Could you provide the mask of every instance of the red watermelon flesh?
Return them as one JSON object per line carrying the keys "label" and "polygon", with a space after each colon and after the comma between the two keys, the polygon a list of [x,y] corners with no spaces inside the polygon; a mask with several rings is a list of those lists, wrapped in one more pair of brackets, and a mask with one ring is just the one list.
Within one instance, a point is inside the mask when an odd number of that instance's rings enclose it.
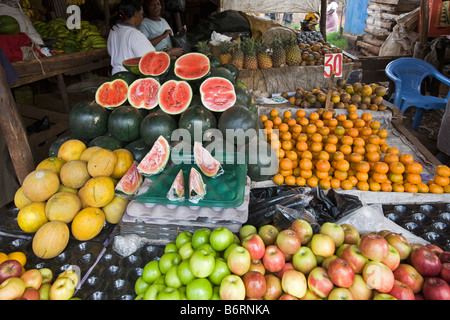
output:
{"label": "red watermelon flesh", "polygon": [[138,75],[142,75],[141,74],[139,70],[139,63],[141,59],[141,57],[138,57],[134,58],[128,59],[122,62],[123,67],[134,74]]}
{"label": "red watermelon flesh", "polygon": [[116,80],[109,82],[104,83],[97,89],[95,98],[97,103],[102,106],[106,108],[112,108],[117,107],[123,104],[127,100],[128,96],[128,84],[124,80],[120,79],[116,79]]}
{"label": "red watermelon flesh", "polygon": [[221,77],[209,77],[201,84],[200,89],[201,100],[204,106],[211,111],[216,112],[222,112],[233,106],[236,102],[236,95],[235,91],[234,86],[229,80]]}
{"label": "red watermelon flesh", "polygon": [[179,114],[185,111],[190,105],[193,94],[191,86],[185,81],[168,80],[164,83],[159,90],[158,95],[158,102],[160,107],[165,113],[173,115]]}
{"label": "red watermelon flesh", "polygon": [[181,56],[176,60],[175,64],[174,71],[177,77],[184,80],[194,80],[199,79],[207,75],[210,70],[210,61],[208,57],[201,53],[188,53]]}
{"label": "red watermelon flesh", "polygon": [[170,65],[170,56],[166,52],[158,51],[154,51],[146,54],[140,59],[139,64],[139,70],[143,75],[150,76],[159,76],[165,73],[168,69]]}
{"label": "red watermelon flesh", "polygon": [[160,136],[153,145],[149,152],[146,154],[137,167],[139,172],[144,175],[154,175],[159,173],[164,170],[164,169],[167,164],[170,157],[170,146],[166,139],[162,136]]}
{"label": "red watermelon flesh", "polygon": [[215,177],[224,172],[219,161],[212,156],[210,152],[201,145],[201,143],[196,141],[194,144],[194,158],[195,162],[200,169],[206,176],[211,177]]}
{"label": "red watermelon flesh", "polygon": [[206,194],[206,187],[204,183],[201,175],[196,169],[192,167],[190,172],[189,181],[189,201],[193,203],[198,203],[199,201],[203,199]]}
{"label": "red watermelon flesh", "polygon": [[139,172],[137,168],[137,163],[135,160],[130,167],[127,172],[120,180],[116,186],[115,191],[116,195],[121,196],[131,196],[138,190],[141,185],[143,181],[143,177]]}
{"label": "red watermelon flesh", "polygon": [[183,170],[180,170],[177,175],[170,188],[167,194],[167,198],[171,201],[183,201],[185,197],[184,181]]}
{"label": "red watermelon flesh", "polygon": [[143,108],[149,110],[155,108],[158,104],[158,92],[160,88],[160,83],[156,80],[152,78],[136,79],[130,86],[128,92],[128,100],[130,104],[136,108]]}

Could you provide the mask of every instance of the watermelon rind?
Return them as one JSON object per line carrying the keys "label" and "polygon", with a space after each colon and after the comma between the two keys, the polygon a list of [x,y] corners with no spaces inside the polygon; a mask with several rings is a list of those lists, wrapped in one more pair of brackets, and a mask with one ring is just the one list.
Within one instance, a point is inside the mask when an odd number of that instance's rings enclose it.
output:
{"label": "watermelon rind", "polygon": [[[197,80],[202,78],[209,74],[211,66],[211,62],[207,56],[201,53],[195,52],[190,52],[192,53],[187,53],[181,56],[175,61],[174,70],[175,75],[180,79],[188,81],[193,80]],[[190,73],[185,69],[187,67],[191,68]],[[203,62],[203,64],[200,63]]]}
{"label": "watermelon rind", "polygon": [[133,58],[125,60],[122,63],[123,67],[130,72],[131,72],[136,75],[141,75],[141,73],[139,69],[139,62],[141,58],[142,57],[135,57],[137,58]]}
{"label": "watermelon rind", "polygon": [[[193,92],[191,87],[187,81],[168,80],[161,87],[158,92],[158,103],[160,108],[166,113],[170,115],[175,115],[183,113],[190,105],[193,96]],[[174,88],[177,89],[181,86],[184,86],[187,91],[187,96],[175,95],[176,91],[173,91]],[[168,87],[171,88],[168,96],[170,100],[167,100],[165,96]],[[174,104],[177,108],[175,109],[173,108]],[[171,106],[167,104],[171,102]],[[179,100],[183,98],[185,100]]]}
{"label": "watermelon rind", "polygon": [[191,202],[197,204],[199,201],[203,199],[207,192],[206,190],[206,186],[204,182],[200,172],[199,172],[193,167],[192,167],[190,172],[189,181],[189,202]]}
{"label": "watermelon rind", "polygon": [[21,29],[20,26],[19,22],[13,17],[8,15],[0,15],[0,34],[5,35],[14,35],[19,34]]}
{"label": "watermelon rind", "polygon": [[[138,67],[139,69],[140,74],[145,75],[143,76],[157,77],[165,74],[168,72],[170,65],[170,61],[171,61],[170,57],[166,52],[162,51],[151,51],[146,54],[140,59]],[[147,59],[151,56],[153,57],[151,58],[157,57],[161,57],[165,59],[166,65],[160,72],[148,72],[145,70],[144,65],[147,61]]]}
{"label": "watermelon rind", "polygon": [[[138,109],[144,109],[149,110],[153,109],[158,106],[158,93],[162,85],[156,79],[148,77],[150,78],[141,78],[136,80],[129,86],[128,91],[127,97],[130,104],[134,107]],[[138,92],[137,89],[142,89]]]}
{"label": "watermelon rind", "polygon": [[185,197],[184,180],[183,171],[181,168],[167,193],[166,197],[171,201],[184,201]]}
{"label": "watermelon rind", "polygon": [[194,150],[194,160],[196,164],[205,176],[207,176],[211,178],[215,178],[221,175],[224,171],[219,161],[213,157],[209,151],[205,148],[204,148],[200,142],[195,142],[193,150]]}
{"label": "watermelon rind", "polygon": [[[205,107],[211,111],[216,112],[223,112],[235,105],[237,99],[235,89],[233,83],[229,80],[225,78],[221,77],[210,77],[203,81],[199,89],[202,103]],[[208,91],[208,86],[210,89],[214,81],[218,82],[217,88],[217,92]],[[224,85],[226,85],[229,89],[227,96],[223,96],[223,91]],[[218,93],[222,95],[220,98],[218,95]]]}
{"label": "watermelon rind", "polygon": [[143,182],[143,177],[137,169],[137,164],[135,160],[127,171],[125,175],[120,179],[115,188],[115,195],[121,197],[129,199],[135,194],[140,187]]}
{"label": "watermelon rind", "polygon": [[[162,172],[165,168],[170,158],[170,146],[167,140],[163,136],[159,136],[159,137],[153,145],[149,152],[146,155],[140,162],[137,168],[139,172],[145,176],[150,176],[158,174]],[[165,150],[165,154],[164,156],[160,153]],[[152,169],[152,165],[156,164],[156,167]]]}
{"label": "watermelon rind", "polygon": [[[127,82],[121,79],[115,79],[115,80],[108,82],[103,83],[97,90],[95,96],[95,100],[97,103],[105,108],[109,108],[111,109],[123,105],[127,101],[128,97],[128,90],[129,86],[128,86]],[[109,89],[110,88],[118,87],[121,86],[123,92],[112,92],[113,95],[117,97],[120,94],[124,95],[119,97],[115,102],[105,100],[108,98],[108,94],[111,94]],[[106,87],[109,87],[107,90]]]}

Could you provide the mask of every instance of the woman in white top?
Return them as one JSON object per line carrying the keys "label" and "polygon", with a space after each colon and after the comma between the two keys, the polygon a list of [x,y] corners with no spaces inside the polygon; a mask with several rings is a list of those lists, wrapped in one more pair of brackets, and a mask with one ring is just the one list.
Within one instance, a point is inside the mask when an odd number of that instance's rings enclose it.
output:
{"label": "woman in white top", "polygon": [[173,33],[173,31],[168,23],[161,15],[162,8],[160,0],[145,0],[143,5],[144,7],[145,18],[143,20],[140,26],[141,31],[150,41],[157,51],[166,51],[170,55],[178,57],[183,53],[183,48],[172,48],[172,45],[170,37]]}
{"label": "woman in white top", "polygon": [[122,64],[123,61],[132,58],[141,57],[151,51],[155,51],[154,47],[146,37],[139,29],[139,27],[143,19],[143,8],[139,0],[122,0],[118,6],[116,14],[112,16],[110,23],[112,26],[107,43],[107,48],[111,58],[112,74],[122,71],[126,71]]}

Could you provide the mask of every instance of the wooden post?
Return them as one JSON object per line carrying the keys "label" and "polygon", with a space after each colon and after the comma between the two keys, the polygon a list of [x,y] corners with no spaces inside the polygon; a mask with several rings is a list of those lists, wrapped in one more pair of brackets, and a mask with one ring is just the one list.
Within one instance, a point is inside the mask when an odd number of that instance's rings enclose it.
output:
{"label": "wooden post", "polygon": [[6,78],[6,74],[2,66],[0,64],[0,114],[2,115],[0,118],[0,128],[4,136],[19,183],[22,184],[26,176],[35,169],[35,165],[30,146],[28,141],[28,137],[20,115],[17,109],[16,104]]}
{"label": "wooden post", "polygon": [[331,105],[332,101],[331,102],[332,94],[332,90],[334,83],[335,76],[335,72],[334,69],[331,73],[331,76],[329,80],[328,89],[326,99],[326,103],[325,110],[328,111],[331,109]]}
{"label": "wooden post", "polygon": [[427,0],[421,0],[420,8],[421,12],[421,21],[420,40],[420,44],[424,45],[428,42],[428,38],[429,14],[429,1]]}
{"label": "wooden post", "polygon": [[109,0],[104,0],[104,11],[106,26],[109,26],[110,14],[110,9]]}
{"label": "wooden post", "polygon": [[320,20],[319,24],[320,28],[320,31],[324,40],[326,41],[326,20],[327,4],[327,0],[321,0],[320,16]]}

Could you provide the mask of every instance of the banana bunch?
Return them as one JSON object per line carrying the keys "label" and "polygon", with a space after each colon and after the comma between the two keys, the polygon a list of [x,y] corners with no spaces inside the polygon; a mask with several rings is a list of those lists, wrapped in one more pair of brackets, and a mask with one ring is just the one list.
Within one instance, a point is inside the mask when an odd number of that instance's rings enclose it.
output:
{"label": "banana bunch", "polygon": [[100,30],[94,25],[89,24],[89,22],[85,21],[81,21],[81,28],[78,32],[76,36],[77,41],[80,43],[81,49],[82,51],[86,51],[94,49],[106,48],[107,42],[105,38],[101,34]]}
{"label": "banana bunch", "polygon": [[85,2],[85,0],[66,0],[66,4],[69,6],[70,5],[83,5]]}

